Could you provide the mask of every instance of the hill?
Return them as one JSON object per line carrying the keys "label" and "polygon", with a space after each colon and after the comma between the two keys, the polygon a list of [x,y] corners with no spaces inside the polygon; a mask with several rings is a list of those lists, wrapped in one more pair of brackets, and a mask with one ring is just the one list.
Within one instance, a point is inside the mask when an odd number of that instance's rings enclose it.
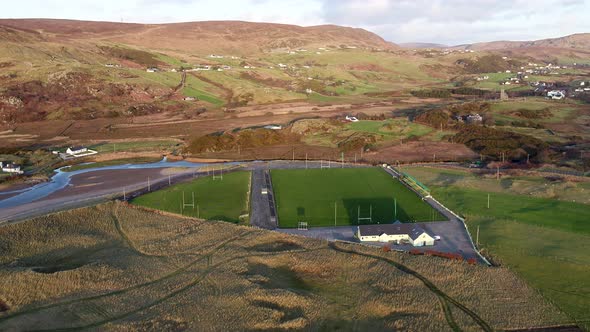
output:
{"label": "hill", "polygon": [[498,41],[459,45],[453,48],[466,49],[480,51],[513,49],[532,48],[564,48],[590,51],[590,33],[582,33],[556,38],[546,39],[531,41]]}
{"label": "hill", "polygon": [[432,43],[412,42],[414,43],[398,43],[397,45],[403,48],[412,49],[431,49],[442,48],[446,48],[450,47],[448,45],[433,43]]}
{"label": "hill", "polygon": [[345,46],[362,48],[395,49],[395,45],[386,41],[374,33],[361,29],[331,25],[327,25],[304,27],[292,25],[235,21],[214,21],[161,24],[141,24],[44,19],[0,19],[0,27],[8,28],[33,35],[41,36],[52,41],[91,39],[108,40],[153,49],[155,44],[161,49],[194,52],[231,53],[241,55],[245,55],[280,49],[292,49],[315,46],[320,47],[330,46],[337,47]]}

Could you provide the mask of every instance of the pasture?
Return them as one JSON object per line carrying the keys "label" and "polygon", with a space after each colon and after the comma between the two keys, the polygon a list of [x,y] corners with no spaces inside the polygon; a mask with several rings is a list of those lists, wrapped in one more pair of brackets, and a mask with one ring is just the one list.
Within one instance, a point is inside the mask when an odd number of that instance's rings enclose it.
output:
{"label": "pasture", "polygon": [[[588,181],[576,183],[552,183],[541,177],[507,177],[499,181],[479,177],[463,171],[417,167],[404,170],[429,186],[436,197],[450,208],[464,215],[471,233],[475,234],[477,227],[480,227],[479,247],[495,261],[512,269],[580,325],[586,329],[590,329],[590,317],[587,309],[590,305],[590,248],[588,244],[590,240],[590,198],[588,192]],[[487,197],[490,193],[490,209],[487,208]]]}
{"label": "pasture", "polygon": [[433,221],[441,221],[444,217],[433,209],[416,194],[408,189],[401,183],[379,168],[334,168],[330,169],[284,170],[271,170],[273,189],[275,194],[280,226],[286,228],[297,227],[298,222],[307,222],[309,227],[357,225],[360,208],[360,218],[367,218],[372,214],[372,220],[360,220],[361,224],[374,223],[391,223],[397,220],[404,222]]}
{"label": "pasture", "polygon": [[[240,216],[248,213],[248,203],[250,179],[250,172],[231,172],[223,175],[223,179],[215,179],[211,176],[197,179],[191,182],[179,184],[135,198],[132,203],[137,205],[183,215],[212,220],[220,220],[236,223],[240,221]],[[185,206],[183,208],[183,194]],[[194,195],[194,207],[193,204],[193,193]]]}

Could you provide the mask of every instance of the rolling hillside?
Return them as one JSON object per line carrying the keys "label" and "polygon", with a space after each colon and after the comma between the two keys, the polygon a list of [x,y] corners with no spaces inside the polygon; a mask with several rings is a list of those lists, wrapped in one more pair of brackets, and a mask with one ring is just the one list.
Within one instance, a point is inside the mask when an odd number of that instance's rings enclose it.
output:
{"label": "rolling hillside", "polygon": [[460,45],[453,47],[460,49],[467,49],[481,51],[515,49],[532,48],[565,48],[570,49],[590,51],[590,33],[581,33],[557,38],[545,39],[533,41],[498,41],[479,43]]}
{"label": "rolling hillside", "polygon": [[151,48],[155,45],[162,49],[193,52],[203,52],[220,53],[229,52],[239,55],[246,55],[286,48],[290,49],[316,46],[347,46],[363,48],[392,49],[398,48],[373,33],[360,29],[330,25],[303,27],[293,25],[231,21],[216,21],[163,24],[128,24],[124,23],[39,19],[0,20],[0,25],[33,35],[40,36],[51,41],[58,41],[84,39],[99,39]]}

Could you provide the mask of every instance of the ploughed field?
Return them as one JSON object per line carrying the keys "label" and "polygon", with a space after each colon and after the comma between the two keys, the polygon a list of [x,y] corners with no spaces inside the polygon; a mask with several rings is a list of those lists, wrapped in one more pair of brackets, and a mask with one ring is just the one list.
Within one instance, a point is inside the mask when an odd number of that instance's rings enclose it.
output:
{"label": "ploughed field", "polygon": [[132,200],[133,204],[178,214],[212,220],[219,220],[239,223],[240,216],[248,213],[248,204],[250,177],[250,172],[233,172],[221,174],[220,170],[216,171],[214,176],[203,177],[187,183],[182,183],[138,197]]}
{"label": "ploughed field", "polygon": [[290,170],[271,170],[273,189],[275,194],[280,227],[286,228],[297,227],[299,222],[308,222],[308,227],[331,226],[339,226],[363,224],[391,223],[396,221],[409,222],[441,221],[445,218],[426,203],[416,194],[381,169],[377,168],[327,168],[322,169]]}

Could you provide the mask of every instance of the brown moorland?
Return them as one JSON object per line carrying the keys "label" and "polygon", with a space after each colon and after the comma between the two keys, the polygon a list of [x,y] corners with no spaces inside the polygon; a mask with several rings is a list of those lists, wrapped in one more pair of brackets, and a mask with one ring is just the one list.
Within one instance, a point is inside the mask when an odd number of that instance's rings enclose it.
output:
{"label": "brown moorland", "polygon": [[0,259],[0,301],[5,311],[0,313],[0,330],[68,329],[135,330],[275,330],[279,329],[332,330],[381,330],[436,331],[511,329],[568,324],[566,317],[505,267],[491,268],[437,258],[382,251],[376,248],[315,240],[225,223],[190,219],[154,213],[115,202],[99,206],[63,212],[0,228],[2,255]]}

